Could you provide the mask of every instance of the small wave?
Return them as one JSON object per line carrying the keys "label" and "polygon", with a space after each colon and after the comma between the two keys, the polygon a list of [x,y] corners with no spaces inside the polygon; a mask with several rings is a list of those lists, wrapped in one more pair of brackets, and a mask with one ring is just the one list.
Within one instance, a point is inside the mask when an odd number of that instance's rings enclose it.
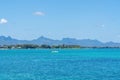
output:
{"label": "small wave", "polygon": [[60,51],[51,51],[51,53],[58,53]]}

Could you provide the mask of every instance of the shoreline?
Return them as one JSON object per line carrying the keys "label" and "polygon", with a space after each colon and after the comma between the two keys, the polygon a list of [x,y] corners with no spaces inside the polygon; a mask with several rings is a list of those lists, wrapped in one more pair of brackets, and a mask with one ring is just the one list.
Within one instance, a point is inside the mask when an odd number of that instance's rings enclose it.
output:
{"label": "shoreline", "polygon": [[90,47],[92,48],[86,48],[88,47],[84,48],[26,48],[28,49],[24,48],[11,48],[13,49],[5,48],[0,48],[0,50],[52,50],[56,49],[54,50],[59,49],[57,50],[70,49],[74,50],[77,49],[120,49],[120,47],[109,47],[105,48],[105,47],[94,48]]}
{"label": "shoreline", "polygon": [[118,46],[87,46],[73,45],[68,45],[64,44],[60,45],[49,45],[43,44],[43,45],[29,44],[18,44],[14,45],[2,45],[0,46],[0,50],[6,50],[19,49],[120,49],[120,47]]}

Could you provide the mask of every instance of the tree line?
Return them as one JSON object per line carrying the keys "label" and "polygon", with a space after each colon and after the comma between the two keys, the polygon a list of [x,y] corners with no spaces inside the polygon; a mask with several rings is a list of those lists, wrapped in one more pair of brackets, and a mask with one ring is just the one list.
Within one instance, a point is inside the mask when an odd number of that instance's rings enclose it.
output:
{"label": "tree line", "polygon": [[61,45],[48,45],[44,44],[42,45],[28,44],[19,44],[15,45],[2,45],[1,44],[0,49],[4,48],[2,49],[36,49],[43,48],[47,49],[58,48],[80,48],[80,46],[78,45],[67,45],[63,44]]}

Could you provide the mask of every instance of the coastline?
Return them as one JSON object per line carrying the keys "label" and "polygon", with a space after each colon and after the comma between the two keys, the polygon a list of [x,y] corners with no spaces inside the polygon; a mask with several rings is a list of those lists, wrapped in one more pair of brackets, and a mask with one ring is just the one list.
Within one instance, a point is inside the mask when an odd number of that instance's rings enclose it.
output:
{"label": "coastline", "polygon": [[79,49],[120,49],[120,47],[96,47],[98,48],[90,47],[86,47],[82,48],[0,48],[0,50],[55,50],[53,49],[57,50],[55,49],[59,50],[63,49],[61,50],[66,49],[70,49],[74,50]]}

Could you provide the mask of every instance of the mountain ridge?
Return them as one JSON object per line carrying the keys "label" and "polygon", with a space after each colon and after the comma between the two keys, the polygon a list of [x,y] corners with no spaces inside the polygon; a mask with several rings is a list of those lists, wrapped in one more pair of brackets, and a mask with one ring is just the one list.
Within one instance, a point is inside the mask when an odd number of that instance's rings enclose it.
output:
{"label": "mountain ridge", "polygon": [[6,37],[4,36],[0,36],[0,45],[9,45],[24,44],[35,44],[39,45],[43,44],[52,45],[59,45],[63,44],[70,45],[77,45],[91,47],[95,46],[98,47],[120,47],[120,43],[112,42],[105,42],[105,43],[98,40],[85,39],[81,39],[69,38],[64,38],[61,40],[56,40],[52,39],[42,36],[36,39],[30,40],[20,40],[10,37],[11,36]]}

